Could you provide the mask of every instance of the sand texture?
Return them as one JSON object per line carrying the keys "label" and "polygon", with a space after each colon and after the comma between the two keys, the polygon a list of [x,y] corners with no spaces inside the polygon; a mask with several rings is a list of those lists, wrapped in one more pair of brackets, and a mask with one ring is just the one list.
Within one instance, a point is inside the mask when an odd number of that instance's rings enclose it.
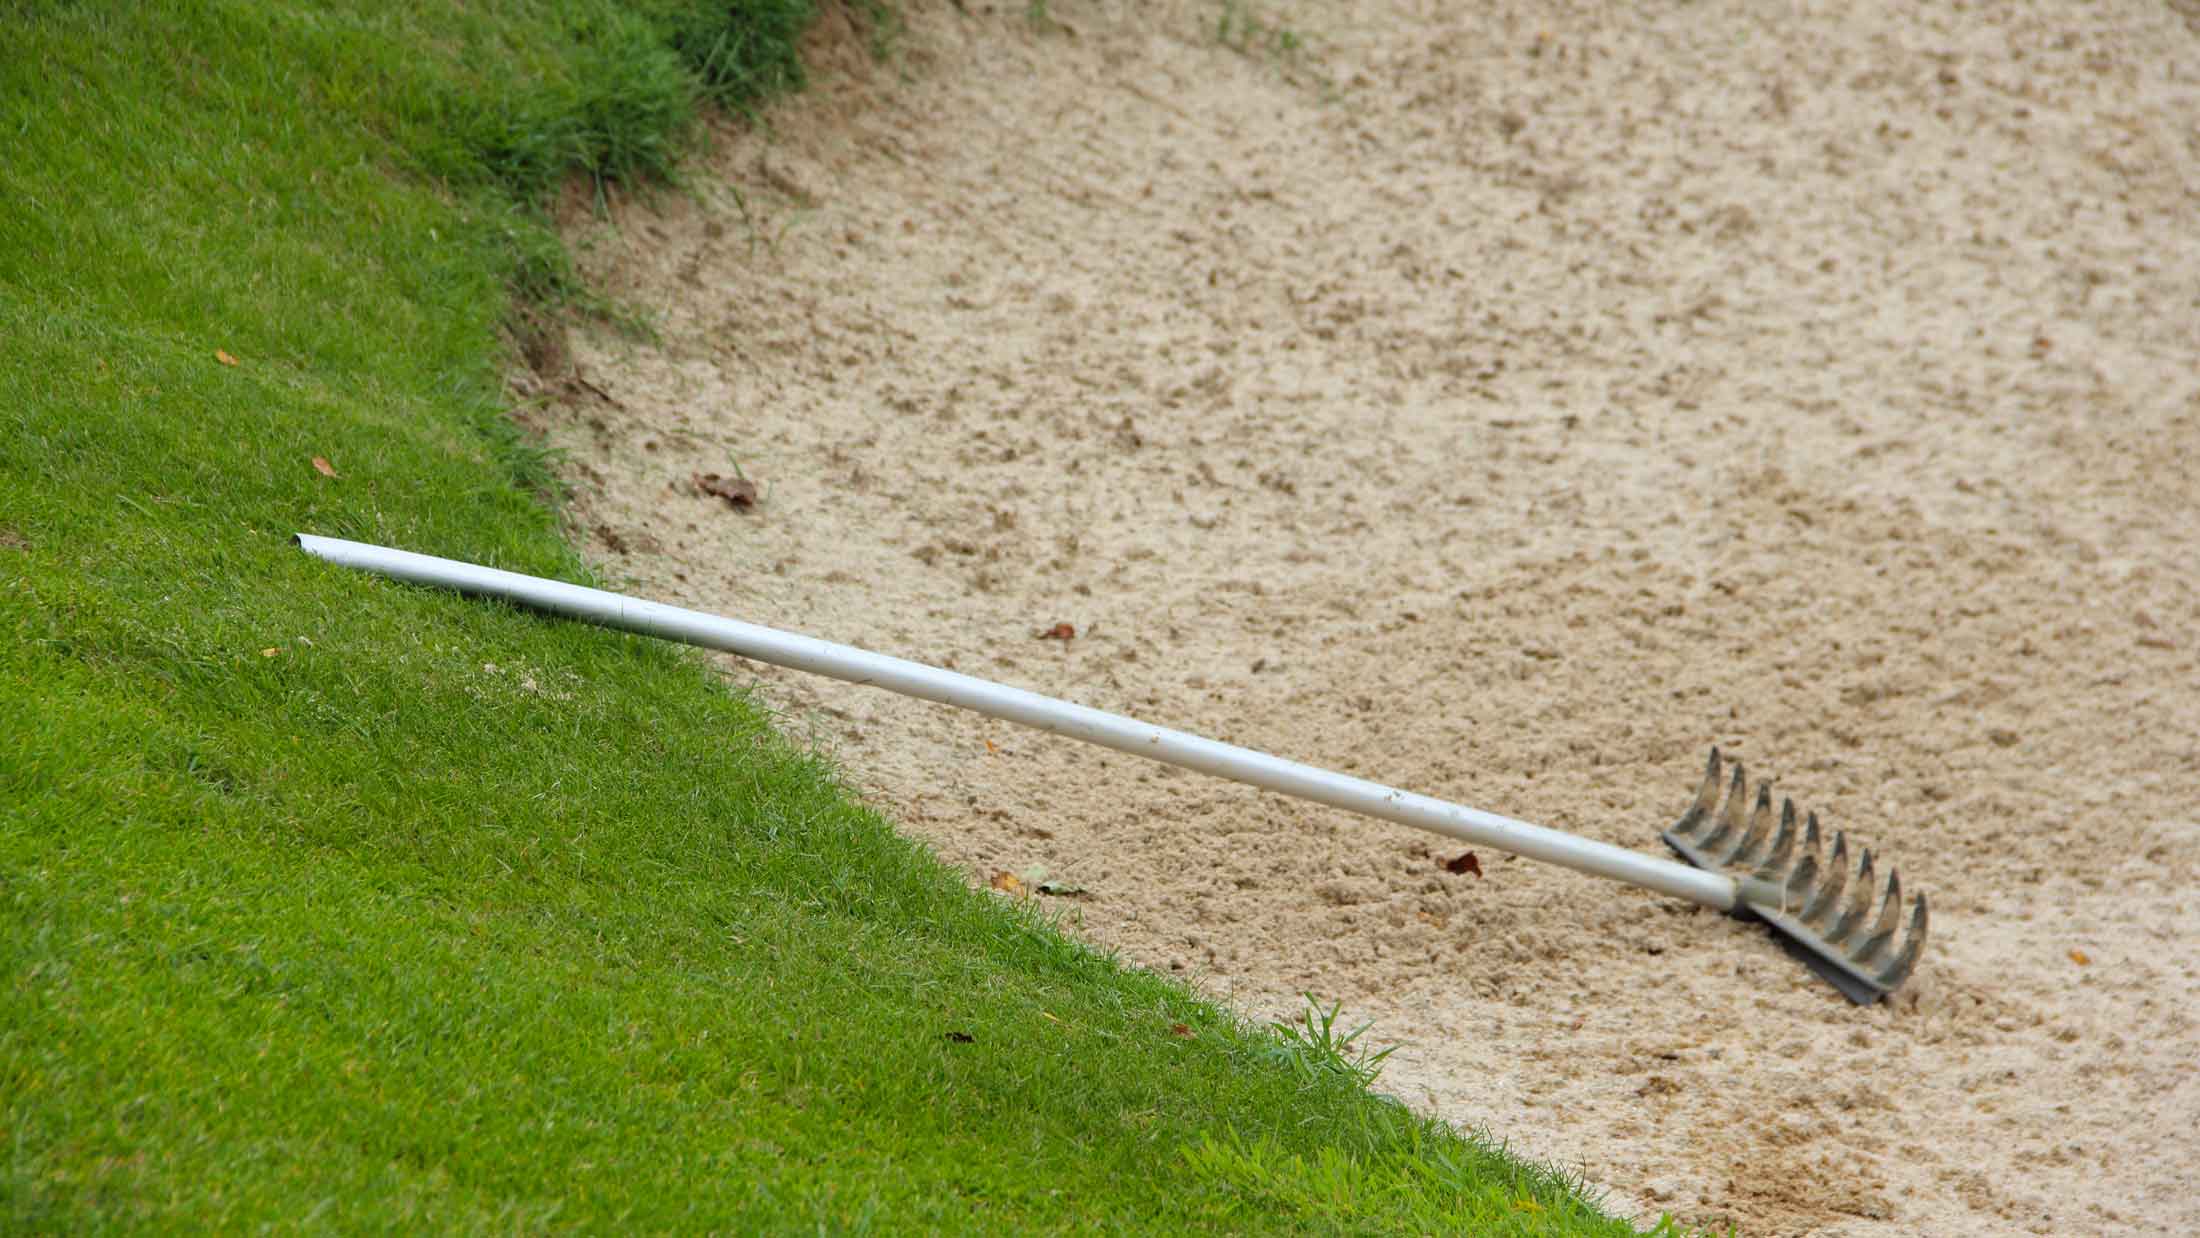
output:
{"label": "sand texture", "polygon": [[[1086,937],[1266,1015],[1312,991],[1401,1045],[1382,1086],[1589,1175],[1619,1211],[1785,1234],[2200,1233],[2200,539],[2200,35],[2174,5],[1351,4],[1055,3],[1044,27],[1019,3],[914,4],[886,61],[835,11],[817,32],[817,81],[758,127],[726,126],[689,190],[570,221],[591,276],[657,320],[655,343],[587,330],[513,380],[569,460],[578,520],[610,579],[640,593],[958,669],[1645,851],[1686,804],[1713,743],[1876,849],[1934,901],[1934,940],[1914,982],[1883,1007],[1853,1009],[1746,924],[1639,890],[1484,851],[1481,877],[1445,870],[1458,845],[939,707],[727,658],[891,816],[979,882],[1038,864],[1086,893],[1055,900]],[[692,480],[738,469],[760,492],[745,511]]]}

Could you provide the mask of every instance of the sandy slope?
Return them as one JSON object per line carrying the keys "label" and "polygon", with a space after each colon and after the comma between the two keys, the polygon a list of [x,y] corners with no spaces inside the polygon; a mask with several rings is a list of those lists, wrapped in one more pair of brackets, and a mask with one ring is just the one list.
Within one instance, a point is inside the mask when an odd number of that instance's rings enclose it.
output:
{"label": "sandy slope", "polygon": [[[1254,10],[1311,43],[1297,55],[1217,45],[1219,5],[1054,3],[1067,28],[1034,30],[1022,5],[915,5],[895,60],[878,66],[828,29],[819,84],[757,133],[726,133],[698,197],[621,210],[615,228],[577,219],[594,273],[661,317],[662,346],[576,338],[571,370],[516,381],[542,394],[607,569],[642,592],[963,669],[1654,852],[1716,741],[1891,857],[1934,899],[1936,942],[1914,984],[1886,1008],[1851,1009],[1746,926],[1635,890],[1485,853],[1485,880],[1445,873],[1442,842],[912,702],[754,666],[732,666],[840,755],[882,806],[977,878],[1038,863],[1090,892],[1066,906],[1091,938],[1271,1013],[1311,989],[1403,1041],[1387,1086],[1541,1156],[1583,1166],[1622,1209],[1783,1233],[2200,1232],[2200,902],[2200,621],[2200,37],[2156,5],[1814,6],[1359,3]],[[753,513],[693,493],[688,477],[733,457],[766,491]]]}

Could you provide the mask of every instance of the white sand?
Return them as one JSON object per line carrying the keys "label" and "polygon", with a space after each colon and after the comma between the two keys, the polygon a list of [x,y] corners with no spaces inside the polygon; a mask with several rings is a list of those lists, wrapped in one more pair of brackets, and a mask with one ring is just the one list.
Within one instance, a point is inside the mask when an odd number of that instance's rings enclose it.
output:
{"label": "white sand", "polygon": [[[1760,930],[1640,891],[1485,852],[1486,880],[1443,873],[1444,842],[899,698],[742,663],[728,666],[839,755],[876,803],[976,879],[1040,863],[1091,892],[1068,906],[1090,938],[1268,1014],[1310,989],[1402,1044],[1384,1086],[1537,1156],[1581,1167],[1618,1209],[1779,1234],[2200,1232],[2200,909],[2193,892],[2200,834],[2200,36],[2169,8],[2141,3],[1922,6],[1309,4],[1254,13],[1310,40],[1304,55],[1242,55],[1213,40],[1220,3],[1054,4],[1070,29],[1036,32],[1020,4],[917,5],[890,64],[828,17],[814,89],[773,111],[769,133],[725,132],[696,194],[573,221],[593,275],[660,318],[661,347],[576,337],[571,365],[515,382],[540,393],[607,571],[650,595],[929,661],[1653,852],[1716,742],[1879,851],[1934,900],[1935,939],[1915,981],[1885,1007],[1855,1010],[1786,959]],[[733,455],[765,495],[747,514],[688,487]]]}

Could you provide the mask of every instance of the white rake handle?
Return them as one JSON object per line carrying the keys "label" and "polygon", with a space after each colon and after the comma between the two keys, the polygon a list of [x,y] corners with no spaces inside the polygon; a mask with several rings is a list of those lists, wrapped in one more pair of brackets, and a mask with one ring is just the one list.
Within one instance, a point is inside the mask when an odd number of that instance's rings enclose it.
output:
{"label": "white rake handle", "polygon": [[298,533],[294,540],[306,552],[334,563],[398,579],[503,600],[602,626],[663,638],[951,705],[1173,765],[1635,885],[1728,911],[1737,903],[1737,883],[1728,876],[1483,811],[939,668],[745,622],[577,585],[359,542]]}

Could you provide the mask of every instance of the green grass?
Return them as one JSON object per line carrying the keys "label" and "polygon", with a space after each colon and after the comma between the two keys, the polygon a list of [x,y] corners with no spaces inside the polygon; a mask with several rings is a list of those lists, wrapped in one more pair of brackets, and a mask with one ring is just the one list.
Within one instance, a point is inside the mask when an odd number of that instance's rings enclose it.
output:
{"label": "green grass", "polygon": [[828,767],[775,735],[760,710],[676,649],[338,570],[296,552],[288,535],[305,529],[585,580],[541,493],[551,473],[503,416],[500,374],[515,300],[555,296],[571,279],[539,208],[562,176],[646,180],[672,168],[699,103],[746,110],[799,83],[803,1],[411,4],[206,0],[146,6],[39,3],[14,14],[0,61],[0,747],[0,1229],[667,1230],[1119,1228],[1359,1232],[1622,1233],[1568,1183],[1366,1092],[1370,1064],[1321,1012],[1291,1035],[1245,1026],[1170,981],[1128,969],[1061,936],[1034,909],[976,893],[844,793]]}

